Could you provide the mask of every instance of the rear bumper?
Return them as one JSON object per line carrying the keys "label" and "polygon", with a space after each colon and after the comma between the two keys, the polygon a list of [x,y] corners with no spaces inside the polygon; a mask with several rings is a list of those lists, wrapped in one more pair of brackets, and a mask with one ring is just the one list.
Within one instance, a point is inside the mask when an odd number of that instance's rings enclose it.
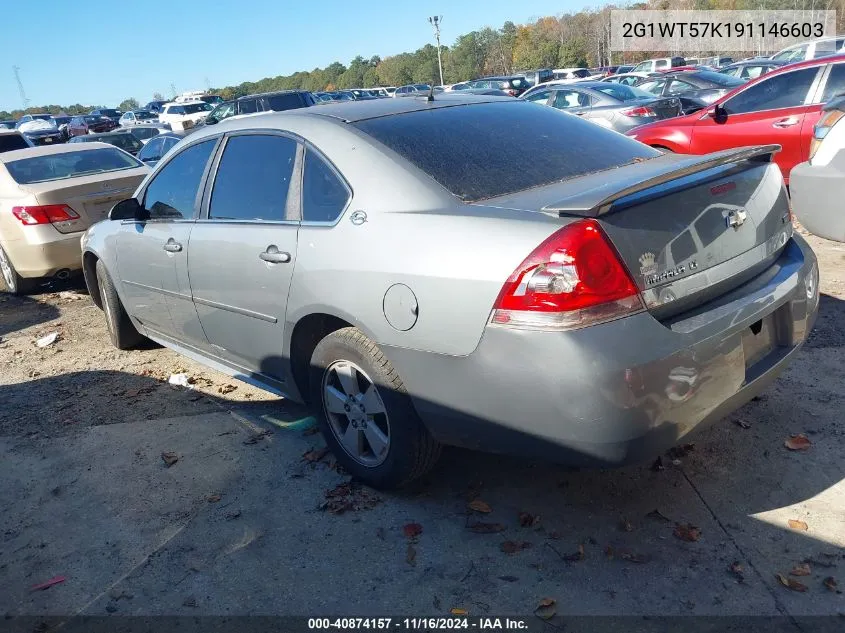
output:
{"label": "rear bumper", "polygon": [[[569,332],[539,332],[488,327],[477,349],[467,357],[451,357],[393,348],[383,350],[399,371],[422,419],[434,435],[443,442],[487,451],[540,457],[573,465],[613,466],[650,459],[695,430],[726,415],[765,389],[780,373],[808,336],[818,309],[817,260],[808,245],[797,235],[772,268],[719,300],[702,313],[664,324],[646,312],[602,325]],[[814,278],[809,299],[806,280]]]}
{"label": "rear bumper", "polygon": [[811,165],[806,162],[795,166],[790,173],[790,191],[792,210],[804,227],[812,233],[821,237],[845,243],[845,213],[842,207],[842,202],[845,198],[845,151],[840,151],[828,165]]}
{"label": "rear bumper", "polygon": [[63,270],[74,272],[82,269],[80,237],[82,233],[61,234],[51,226],[39,226],[35,227],[27,227],[22,231],[27,235],[22,239],[3,242],[3,248],[8,254],[18,274],[25,278],[50,277]]}

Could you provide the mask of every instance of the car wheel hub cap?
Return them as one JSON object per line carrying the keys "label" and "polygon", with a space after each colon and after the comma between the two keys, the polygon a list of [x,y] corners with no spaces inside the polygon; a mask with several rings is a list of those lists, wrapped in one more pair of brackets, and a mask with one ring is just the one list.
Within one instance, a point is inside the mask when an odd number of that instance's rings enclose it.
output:
{"label": "car wheel hub cap", "polygon": [[333,434],[347,454],[363,466],[374,467],[380,465],[387,457],[390,445],[390,426],[386,410],[376,386],[366,373],[357,365],[349,361],[341,360],[333,363],[324,371],[322,385],[323,408]]}
{"label": "car wheel hub cap", "polygon": [[14,290],[14,281],[10,264],[4,251],[0,248],[0,270],[4,279],[4,281],[8,289]]}

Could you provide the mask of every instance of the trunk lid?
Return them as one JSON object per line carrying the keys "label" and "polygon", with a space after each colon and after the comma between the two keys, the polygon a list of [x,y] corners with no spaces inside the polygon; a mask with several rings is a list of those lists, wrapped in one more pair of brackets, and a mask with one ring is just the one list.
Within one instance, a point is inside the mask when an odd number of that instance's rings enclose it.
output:
{"label": "trunk lid", "polygon": [[38,204],[44,205],[53,204],[66,204],[80,215],[80,220],[73,223],[69,231],[57,227],[61,232],[74,232],[84,230],[95,223],[105,219],[114,204],[131,196],[148,172],[148,167],[110,173],[101,173],[64,180],[49,181],[20,186],[35,196]]}
{"label": "trunk lid", "polygon": [[775,260],[792,235],[792,226],[786,191],[778,168],[771,160],[778,145],[733,150],[702,156],[667,155],[647,161],[512,195],[502,199],[485,201],[487,205],[537,210],[565,218],[575,216],[596,218],[612,242],[641,292],[646,307],[660,318],[672,316],[725,293],[760,273]]}

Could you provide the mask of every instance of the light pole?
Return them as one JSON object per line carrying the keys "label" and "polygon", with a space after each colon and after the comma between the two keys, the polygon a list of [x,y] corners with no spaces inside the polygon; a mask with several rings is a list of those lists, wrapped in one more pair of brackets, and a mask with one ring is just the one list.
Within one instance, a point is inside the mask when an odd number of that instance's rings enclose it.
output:
{"label": "light pole", "polygon": [[433,16],[428,18],[428,20],[432,25],[434,29],[437,46],[438,63],[440,79],[440,85],[443,85],[443,73],[441,56],[440,33],[440,25],[442,22],[443,16]]}

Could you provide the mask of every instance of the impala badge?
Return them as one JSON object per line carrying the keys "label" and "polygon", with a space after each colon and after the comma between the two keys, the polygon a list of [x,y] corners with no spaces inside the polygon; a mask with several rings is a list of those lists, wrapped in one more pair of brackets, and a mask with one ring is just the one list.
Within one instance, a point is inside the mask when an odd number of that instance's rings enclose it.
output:
{"label": "impala badge", "polygon": [[726,217],[726,222],[728,227],[733,227],[735,230],[742,226],[745,222],[747,218],[747,211],[743,209],[730,210]]}

